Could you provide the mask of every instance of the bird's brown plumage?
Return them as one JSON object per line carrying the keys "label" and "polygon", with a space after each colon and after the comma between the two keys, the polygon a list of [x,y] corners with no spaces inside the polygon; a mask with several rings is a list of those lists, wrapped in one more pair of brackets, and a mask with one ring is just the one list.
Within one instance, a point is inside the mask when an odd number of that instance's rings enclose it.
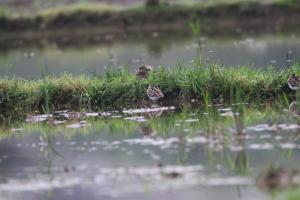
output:
{"label": "bird's brown plumage", "polygon": [[290,88],[290,89],[295,90],[296,90],[300,89],[300,76],[293,74],[288,78],[287,82]]}
{"label": "bird's brown plumage", "polygon": [[147,91],[147,95],[151,100],[155,101],[159,99],[164,97],[164,95],[162,91],[161,92],[160,88],[155,86],[149,85]]}
{"label": "bird's brown plumage", "polygon": [[147,65],[143,65],[139,67],[137,72],[136,73],[137,78],[143,79],[147,79],[149,75],[150,72],[153,71],[153,67]]}

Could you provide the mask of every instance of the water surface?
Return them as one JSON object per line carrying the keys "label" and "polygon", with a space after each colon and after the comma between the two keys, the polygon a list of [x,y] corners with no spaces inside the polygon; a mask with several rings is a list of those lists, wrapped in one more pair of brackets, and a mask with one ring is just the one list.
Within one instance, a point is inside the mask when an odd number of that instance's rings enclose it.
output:
{"label": "water surface", "polygon": [[287,60],[291,63],[299,61],[300,45],[299,35],[279,36],[281,35],[263,35],[255,37],[247,36],[224,38],[216,37],[212,38],[208,37],[203,37],[199,39],[183,35],[173,37],[165,33],[160,33],[154,32],[149,36],[142,38],[125,38],[121,40],[114,40],[111,35],[101,36],[95,35],[91,37],[84,38],[77,37],[75,40],[69,37],[64,37],[54,40],[42,40],[32,41],[28,44],[23,40],[9,40],[9,43],[2,41],[3,48],[0,52],[0,72],[2,76],[30,78],[38,78],[45,74],[58,75],[65,73],[75,74],[104,73],[106,69],[126,67],[133,73],[140,64],[147,64],[157,67],[162,66],[169,68],[176,66],[189,66],[192,62],[201,60],[204,63],[217,63],[223,66],[247,66],[260,69],[265,69],[271,65],[279,69],[284,68],[287,64]]}
{"label": "water surface", "polygon": [[[34,117],[30,115],[25,122],[12,124],[2,131],[2,139],[0,145],[0,194],[3,199],[79,199],[85,198],[94,199],[153,199],[158,197],[178,199],[186,198],[191,199],[220,199],[270,199],[269,194],[257,188],[255,180],[258,175],[271,164],[296,169],[299,165],[299,149],[300,151],[298,117],[284,106],[278,108],[250,109],[240,105],[225,106],[207,110],[196,110],[175,112],[174,107],[153,110],[149,109],[133,110],[122,112],[93,113],[83,114],[65,111],[56,114],[54,118],[50,115]],[[238,128],[233,113],[240,119],[242,129]],[[240,131],[245,134],[240,135]]]}

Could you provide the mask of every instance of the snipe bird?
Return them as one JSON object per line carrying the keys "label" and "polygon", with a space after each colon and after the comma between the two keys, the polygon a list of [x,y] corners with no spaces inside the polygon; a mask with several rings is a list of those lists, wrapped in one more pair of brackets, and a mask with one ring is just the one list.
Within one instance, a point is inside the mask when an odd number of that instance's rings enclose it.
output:
{"label": "snipe bird", "polygon": [[295,115],[296,116],[300,116],[300,107],[297,101],[293,101],[290,105],[289,107],[289,111]]}
{"label": "snipe bird", "polygon": [[137,72],[136,73],[136,77],[140,79],[147,79],[149,75],[150,72],[153,71],[153,67],[151,66],[145,65],[143,65],[139,67]]}
{"label": "snipe bird", "polygon": [[159,100],[159,99],[164,97],[164,96],[163,92],[159,89],[160,88],[155,86],[149,85],[147,91],[147,95],[151,100],[155,101]]}
{"label": "snipe bird", "polygon": [[299,90],[300,88],[300,76],[293,74],[288,78],[287,82],[289,86],[290,89],[295,90]]}

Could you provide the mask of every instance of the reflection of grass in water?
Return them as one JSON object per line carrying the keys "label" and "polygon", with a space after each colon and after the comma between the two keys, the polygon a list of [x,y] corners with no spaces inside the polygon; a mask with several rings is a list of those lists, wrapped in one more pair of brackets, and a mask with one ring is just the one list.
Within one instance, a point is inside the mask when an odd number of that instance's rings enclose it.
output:
{"label": "reflection of grass in water", "polygon": [[[184,136],[187,134],[182,132],[183,129],[189,129],[189,136],[198,135],[199,133],[204,134],[221,134],[226,136],[228,134],[234,134],[238,133],[234,116],[222,116],[217,107],[211,106],[209,112],[204,111],[201,107],[191,110],[185,109],[179,113],[172,114],[162,117],[152,119],[142,124],[162,137],[168,137],[173,134],[180,136]],[[288,112],[282,112],[282,106],[276,106],[261,108],[243,105],[237,105],[242,107],[244,115],[239,115],[243,128],[259,123],[267,123],[271,124],[282,123],[294,123],[300,121]],[[95,131],[97,134],[108,133],[118,135],[131,135],[136,133],[141,124],[135,122],[122,119],[112,119],[108,117],[97,117],[95,118],[90,118],[89,122],[93,124],[84,128],[79,131],[82,135],[87,135]],[[16,128],[22,128],[26,129],[17,135],[20,135],[34,131],[46,132],[50,134],[58,134],[66,132],[65,137],[70,138],[79,132],[71,129],[64,128],[65,125],[59,125],[55,128],[51,127],[48,123],[28,124],[21,121],[17,121],[2,127],[2,135],[7,135],[5,134],[11,127]],[[191,122],[185,121],[189,119],[195,119],[198,121]],[[75,123],[79,121],[71,121],[67,123]],[[191,112],[194,114],[191,116]]]}
{"label": "reflection of grass in water", "polygon": [[[238,131],[234,131],[236,124],[234,117],[230,116],[225,117],[220,114],[217,107],[208,106],[208,109],[204,111],[203,108],[195,110],[183,110],[182,112],[169,115],[159,118],[150,120],[142,124],[150,131],[150,136],[154,138],[159,137],[163,138],[176,137],[180,138],[179,151],[177,158],[177,163],[183,165],[189,162],[189,153],[185,151],[185,137],[191,137],[199,135],[206,136],[220,134],[224,136],[223,150],[219,151],[215,151],[212,147],[205,145],[205,150],[207,150],[207,164],[213,167],[217,165],[228,166],[231,171],[234,175],[246,176],[251,175],[251,169],[249,169],[249,159],[246,151],[232,152],[229,150],[230,140],[234,139],[237,135]],[[100,135],[104,135],[108,134],[113,136],[120,140],[120,138],[127,138],[131,136],[140,137],[135,135],[139,132],[142,133],[140,129],[141,124],[139,123],[122,119],[112,119],[104,117],[98,117],[87,120],[92,125],[81,129],[72,129],[64,128],[65,125],[61,125],[54,128],[45,123],[35,124],[25,124],[21,122],[10,125],[17,128],[23,128],[25,130],[16,134],[12,134],[8,131],[3,130],[0,135],[2,139],[13,137],[22,137],[33,132],[37,133],[41,133],[44,141],[50,144],[44,152],[48,155],[52,155],[63,158],[51,143],[51,139],[57,135],[62,135],[67,139],[71,139],[79,135],[84,136],[88,136],[92,134]],[[272,124],[279,123],[294,123],[300,120],[295,118],[289,113],[283,112],[282,108],[286,106],[279,105],[267,106],[263,108],[252,107],[240,104],[234,106],[239,108],[234,111],[243,110],[243,114],[240,115],[240,120],[244,128],[259,123],[268,123]],[[186,122],[185,120],[193,118],[199,120],[194,122]],[[244,139],[239,139],[239,145],[243,146]],[[183,129],[189,129],[189,132],[184,132]],[[154,132],[158,135],[151,135],[151,132]],[[204,115],[203,112],[208,112],[208,115]],[[79,121],[73,121],[69,123],[74,123]],[[191,117],[191,111],[193,114]]]}
{"label": "reflection of grass in water", "polygon": [[51,155],[53,155],[55,159],[56,158],[63,159],[64,161],[64,156],[58,152],[55,148],[52,139],[53,141],[53,137],[52,135],[47,133],[48,132],[43,132],[40,137],[41,142],[44,142],[48,144],[42,149],[44,151],[42,151],[44,155],[44,156],[48,158],[49,162],[51,162]]}
{"label": "reflection of grass in water", "polygon": [[277,200],[299,200],[300,198],[300,188],[293,188],[295,189],[290,189],[286,191],[279,191],[274,194],[274,198],[272,199]]}
{"label": "reflection of grass in water", "polygon": [[[201,131],[201,135],[215,134],[217,132],[226,135],[232,135],[232,128],[236,128],[237,124],[235,117],[225,117],[221,116],[216,107],[207,105],[204,110],[203,108],[192,111],[196,115],[190,116],[191,110],[183,110],[182,112],[151,120],[145,123],[152,130],[156,132],[161,137],[166,138],[172,136],[191,136],[198,135]],[[82,135],[97,134],[101,135],[107,133],[117,136],[135,135],[140,125],[140,124],[136,122],[126,121],[122,119],[116,119],[103,118],[99,119],[92,119],[88,121],[92,124],[92,126],[77,130],[67,130],[61,126],[54,128],[49,127],[49,125],[45,123],[41,124],[15,124],[15,127],[22,127],[26,130],[13,136],[21,137],[32,132],[40,132],[44,134],[45,141],[51,142],[52,136],[56,134],[62,134],[68,139],[80,134]],[[252,107],[241,104],[231,106],[233,112],[239,112],[240,122],[244,128],[258,123],[293,123],[300,120],[281,110],[287,106],[278,105],[268,106],[261,108],[257,106]],[[249,161],[246,151],[240,151],[237,153],[233,153],[228,150],[228,145],[225,140],[224,149],[220,154],[213,151],[213,149],[208,149],[208,157],[211,161],[210,165],[213,166],[221,162],[223,166],[229,166],[234,175],[251,175],[251,171],[249,168]],[[183,147],[179,147],[181,148],[177,158],[177,162],[182,165],[189,159],[189,154],[185,152]],[[294,190],[279,195],[287,196],[285,199],[296,199],[300,196],[298,190]],[[185,120],[190,118],[198,119],[199,121],[190,123],[186,123]],[[48,153],[55,153],[55,149],[50,146]],[[190,132],[183,134],[183,128],[189,128]],[[239,133],[239,129],[237,127],[234,133]],[[107,74],[110,78],[114,76],[114,74]],[[203,115],[203,112],[207,112],[209,115]],[[175,126],[178,122],[181,126]],[[14,134],[8,134],[11,138]],[[243,146],[243,141],[239,144]],[[239,99],[238,94],[235,98]],[[3,132],[3,137],[5,137]]]}
{"label": "reflection of grass in water", "polygon": [[197,38],[198,40],[198,38],[201,34],[201,30],[200,21],[197,17],[195,20],[189,23],[189,25],[192,31],[193,37]]}

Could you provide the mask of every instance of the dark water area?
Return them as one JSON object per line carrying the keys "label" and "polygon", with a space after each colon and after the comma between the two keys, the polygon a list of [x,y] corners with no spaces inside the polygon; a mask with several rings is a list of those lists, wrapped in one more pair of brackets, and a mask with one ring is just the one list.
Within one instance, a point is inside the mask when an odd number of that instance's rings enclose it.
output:
{"label": "dark water area", "polygon": [[222,66],[247,66],[259,69],[265,69],[270,66],[280,69],[295,62],[299,62],[300,42],[298,33],[285,35],[275,34],[269,34],[256,36],[250,35],[224,38],[204,36],[198,39],[196,39],[184,33],[173,37],[167,33],[151,32],[147,37],[131,38],[115,40],[111,35],[87,37],[76,37],[73,41],[71,36],[60,37],[55,40],[37,40],[37,42],[25,40],[4,39],[1,43],[3,47],[0,53],[0,72],[2,76],[30,78],[40,78],[41,74],[58,75],[65,73],[76,75],[94,73],[103,73],[108,69],[120,68],[125,67],[134,72],[139,65],[146,64],[156,67],[161,66],[169,68],[180,65],[184,66],[188,66],[192,63],[200,60],[205,64],[216,63]]}

